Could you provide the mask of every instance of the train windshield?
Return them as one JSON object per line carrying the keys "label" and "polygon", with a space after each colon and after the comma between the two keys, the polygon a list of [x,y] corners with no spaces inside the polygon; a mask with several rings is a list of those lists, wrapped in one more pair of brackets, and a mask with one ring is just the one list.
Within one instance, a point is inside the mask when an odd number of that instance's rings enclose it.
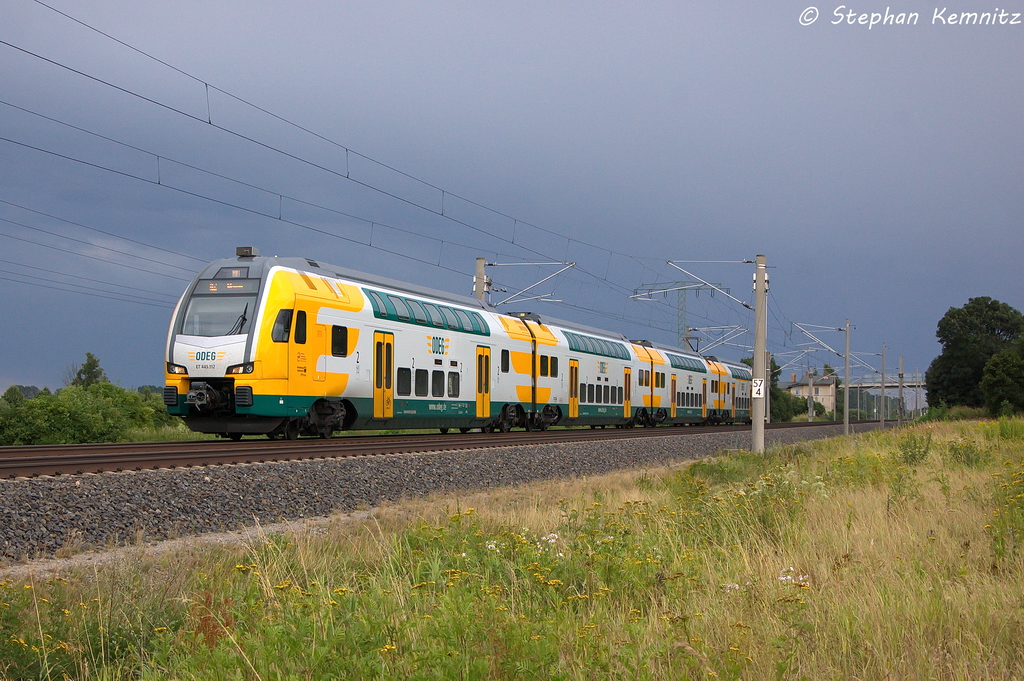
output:
{"label": "train windshield", "polygon": [[184,315],[180,333],[187,335],[202,336],[208,337],[247,334],[251,328],[256,315],[256,305],[259,280],[235,280],[231,289],[226,289],[222,283],[205,280],[199,282],[189,302]]}

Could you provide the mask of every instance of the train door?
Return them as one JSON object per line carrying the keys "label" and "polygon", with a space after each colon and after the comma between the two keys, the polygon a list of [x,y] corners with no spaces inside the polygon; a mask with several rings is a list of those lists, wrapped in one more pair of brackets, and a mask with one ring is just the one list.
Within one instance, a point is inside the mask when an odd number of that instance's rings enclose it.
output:
{"label": "train door", "polygon": [[677,390],[677,376],[672,373],[670,384],[671,388],[669,397],[670,403],[670,414],[671,418],[675,419],[677,414],[677,405],[678,401]]}
{"label": "train door", "polygon": [[394,414],[393,385],[394,363],[394,333],[374,331],[374,418],[392,418]]}
{"label": "train door", "polygon": [[631,418],[631,394],[632,390],[631,375],[631,367],[624,367],[624,390],[623,413],[623,417],[627,419]]}
{"label": "train door", "polygon": [[707,379],[703,379],[702,384],[702,417],[706,419],[708,415],[708,408],[707,404],[708,392],[708,384]]}
{"label": "train door", "polygon": [[477,368],[476,393],[476,416],[479,418],[486,418],[490,417],[490,359],[491,355],[489,347],[481,346],[477,346],[476,358]]}
{"label": "train door", "polygon": [[579,361],[575,359],[569,359],[569,418],[577,418],[579,415]]}

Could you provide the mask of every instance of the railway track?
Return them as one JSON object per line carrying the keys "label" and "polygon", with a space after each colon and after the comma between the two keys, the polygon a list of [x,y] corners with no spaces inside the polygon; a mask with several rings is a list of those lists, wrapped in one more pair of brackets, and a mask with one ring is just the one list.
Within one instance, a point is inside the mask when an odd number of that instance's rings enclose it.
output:
{"label": "railway track", "polygon": [[[0,478],[72,475],[152,469],[259,463],[391,454],[548,444],[554,443],[665,437],[700,433],[749,432],[750,426],[700,426],[680,428],[594,429],[565,429],[534,432],[399,435],[395,436],[350,436],[327,439],[301,439],[297,441],[245,440],[237,441],[195,441],[148,443],[113,443],[70,445],[41,445],[0,447]],[[812,427],[838,424],[834,422],[768,424],[768,429]]]}

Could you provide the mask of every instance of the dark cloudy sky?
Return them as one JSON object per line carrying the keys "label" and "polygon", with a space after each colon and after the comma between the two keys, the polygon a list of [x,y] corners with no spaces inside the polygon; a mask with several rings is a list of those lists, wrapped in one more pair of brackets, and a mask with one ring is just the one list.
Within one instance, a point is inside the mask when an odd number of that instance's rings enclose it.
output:
{"label": "dark cloudy sky", "polygon": [[[62,371],[94,352],[112,379],[126,386],[162,383],[162,354],[170,308],[199,267],[251,243],[265,254],[296,255],[467,294],[477,255],[504,263],[576,260],[578,267],[535,289],[562,302],[531,302],[515,307],[671,343],[679,320],[674,293],[651,302],[630,300],[635,289],[689,279],[664,261],[739,261],[764,252],[771,268],[770,347],[784,363],[807,346],[792,322],[839,326],[852,319],[854,351],[875,354],[888,343],[890,371],[903,353],[908,371],[925,368],[938,351],[934,325],[947,308],[987,295],[1024,309],[1021,281],[1024,156],[1024,28],[1022,0],[994,25],[952,25],[952,14],[993,12],[992,3],[818,5],[817,21],[801,26],[807,3],[436,2],[126,2],[119,0],[5,0],[0,12],[0,390],[12,383],[60,386]],[[751,314],[719,293],[687,300],[687,324],[696,327],[752,326]],[[684,269],[750,302],[751,265],[691,262]],[[495,281],[512,293],[557,270],[552,266],[494,268]],[[752,340],[746,333],[712,352],[739,359]],[[918,13],[916,25],[868,25],[888,13]],[[809,361],[842,363],[821,351]],[[841,333],[821,338],[841,350]]]}

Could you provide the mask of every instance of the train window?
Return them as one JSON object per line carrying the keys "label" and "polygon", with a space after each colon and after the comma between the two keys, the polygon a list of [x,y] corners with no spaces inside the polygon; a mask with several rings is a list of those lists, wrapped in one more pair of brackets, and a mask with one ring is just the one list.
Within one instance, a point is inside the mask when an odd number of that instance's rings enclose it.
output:
{"label": "train window", "polygon": [[392,304],[396,311],[397,320],[408,321],[411,317],[408,307],[403,299],[397,296],[391,295],[387,295],[388,299]]}
{"label": "train window", "polygon": [[272,340],[275,342],[287,342],[290,335],[291,325],[293,313],[293,309],[283,309],[279,310],[272,329]]}
{"label": "train window", "polygon": [[617,387],[617,394],[618,400],[616,401],[620,404],[624,404],[623,394],[623,390],[624,390],[622,386]]}
{"label": "train window", "polygon": [[540,376],[548,376],[549,366],[549,356],[541,355],[540,358]]}
{"label": "train window", "polygon": [[407,396],[411,394],[411,369],[407,368],[397,368],[396,389],[399,396]]}
{"label": "train window", "polygon": [[580,383],[579,387],[578,398],[582,401],[587,402],[587,393],[586,384]]}
{"label": "train window", "polygon": [[469,315],[473,321],[476,332],[483,335],[489,335],[489,330],[482,316],[476,312],[468,312]]}
{"label": "train window", "polygon": [[431,395],[434,397],[443,397],[445,393],[445,372],[436,370],[432,372],[431,387]]}
{"label": "train window", "polygon": [[549,375],[552,377],[558,377],[558,357],[550,357],[550,370]]}
{"label": "train window", "polygon": [[412,313],[417,324],[428,324],[427,315],[421,304],[418,301],[406,299],[405,301]]}
{"label": "train window", "polygon": [[379,341],[375,345],[374,359],[375,369],[375,388],[380,389],[383,385],[383,343]]}
{"label": "train window", "polygon": [[333,356],[345,357],[348,353],[348,328],[343,326],[332,325],[332,337],[331,344]]}
{"label": "train window", "polygon": [[298,344],[306,344],[306,312],[301,310],[296,313],[294,336],[294,341]]}
{"label": "train window", "polygon": [[428,395],[428,390],[429,372],[424,369],[417,369],[415,373],[415,392],[416,396],[423,397]]}
{"label": "train window", "polygon": [[611,403],[610,396],[610,386],[606,384],[603,388],[604,403]]}
{"label": "train window", "polygon": [[374,309],[375,316],[379,318],[387,318],[387,307],[381,296],[377,292],[364,289],[371,300],[371,303]]}
{"label": "train window", "polygon": [[455,398],[459,397],[460,393],[460,374],[457,372],[448,372],[448,397]]}
{"label": "train window", "polygon": [[587,402],[591,403],[595,403],[595,388],[594,384],[587,384]]}
{"label": "train window", "polygon": [[500,363],[502,373],[509,373],[510,369],[510,351],[504,348],[501,352],[501,356]]}
{"label": "train window", "polygon": [[465,311],[458,309],[453,310],[461,323],[461,330],[468,332],[472,332],[474,328],[473,323],[468,314]]}
{"label": "train window", "polygon": [[430,322],[433,326],[442,328],[446,325],[444,319],[439,309],[435,305],[428,303],[423,303],[423,307],[426,309],[427,313],[430,318]]}
{"label": "train window", "polygon": [[461,330],[461,327],[457,318],[453,310],[447,307],[439,307],[445,319],[448,328],[452,330]]}
{"label": "train window", "polygon": [[600,404],[604,404],[602,389],[602,385],[595,385],[595,403]]}

